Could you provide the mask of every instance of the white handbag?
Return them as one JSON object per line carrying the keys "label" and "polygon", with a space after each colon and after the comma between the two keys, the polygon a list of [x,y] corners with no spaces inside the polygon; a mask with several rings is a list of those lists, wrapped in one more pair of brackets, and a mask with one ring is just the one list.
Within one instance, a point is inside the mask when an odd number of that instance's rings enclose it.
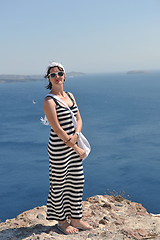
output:
{"label": "white handbag", "polygon": [[[89,154],[91,150],[91,147],[88,141],[82,133],[80,133],[77,141],[78,146],[84,150],[85,150],[86,154],[86,156],[82,159],[85,160],[86,158]],[[49,94],[45,97],[49,96],[52,97],[56,99],[64,105],[70,112],[72,116],[72,121],[74,125],[74,127],[75,129],[77,125],[77,121],[75,116],[74,115],[74,114],[65,102],[61,99],[55,95],[53,94]],[[46,116],[45,115],[44,120],[41,116],[41,122],[45,125],[49,125],[49,123]]]}

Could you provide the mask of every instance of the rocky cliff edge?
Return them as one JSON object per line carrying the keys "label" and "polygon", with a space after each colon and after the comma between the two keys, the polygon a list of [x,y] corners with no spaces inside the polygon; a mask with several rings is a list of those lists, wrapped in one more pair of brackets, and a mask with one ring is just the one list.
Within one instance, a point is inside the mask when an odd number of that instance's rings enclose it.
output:
{"label": "rocky cliff edge", "polygon": [[137,203],[124,199],[120,196],[115,197],[107,195],[103,196],[99,195],[86,199],[83,203],[83,220],[86,221],[93,226],[93,230],[89,231],[80,231],[73,235],[64,235],[58,231],[56,227],[57,221],[49,221],[45,220],[46,216],[46,206],[37,207],[28,211],[22,213],[15,218],[6,220],[5,222],[0,223],[0,240],[19,240],[23,239],[30,240],[48,240],[53,239],[60,240],[70,240],[74,239],[81,240],[81,239],[90,240],[94,239],[121,240],[129,239],[136,240],[149,239],[160,240],[160,216],[158,213],[157,215],[149,214],[146,210],[141,204]]}

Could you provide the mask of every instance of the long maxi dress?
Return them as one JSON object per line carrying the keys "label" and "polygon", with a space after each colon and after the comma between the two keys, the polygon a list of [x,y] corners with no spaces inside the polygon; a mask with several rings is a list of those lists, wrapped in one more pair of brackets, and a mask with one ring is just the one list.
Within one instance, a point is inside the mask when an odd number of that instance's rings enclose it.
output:
{"label": "long maxi dress", "polygon": [[[49,142],[48,146],[49,162],[49,169],[50,189],[47,202],[47,220],[55,220],[64,221],[67,217],[79,219],[82,218],[82,199],[84,182],[84,178],[82,162],[78,155],[73,148],[68,147],[57,135],[51,127]],[[58,119],[61,126],[67,133],[68,135],[72,135],[75,131],[70,111],[65,107],[60,104],[54,97],[53,99],[56,104],[56,110]],[[68,95],[72,101],[72,105],[70,108],[76,117],[78,108],[77,107],[69,93],[67,92]]]}

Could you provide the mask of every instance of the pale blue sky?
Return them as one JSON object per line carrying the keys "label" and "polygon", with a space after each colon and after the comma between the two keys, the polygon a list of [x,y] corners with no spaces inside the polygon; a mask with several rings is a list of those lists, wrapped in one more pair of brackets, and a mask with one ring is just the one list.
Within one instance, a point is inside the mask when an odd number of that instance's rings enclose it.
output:
{"label": "pale blue sky", "polygon": [[0,0],[0,33],[1,31],[0,44],[1,48],[0,55],[0,74],[44,74],[46,68],[50,61],[55,60],[61,62],[65,67],[67,72],[72,71],[79,71],[93,73],[99,72],[103,73],[105,72],[124,71],[141,69],[146,70],[160,70],[160,0],[76,0],[61,0],[57,1],[51,0]]}

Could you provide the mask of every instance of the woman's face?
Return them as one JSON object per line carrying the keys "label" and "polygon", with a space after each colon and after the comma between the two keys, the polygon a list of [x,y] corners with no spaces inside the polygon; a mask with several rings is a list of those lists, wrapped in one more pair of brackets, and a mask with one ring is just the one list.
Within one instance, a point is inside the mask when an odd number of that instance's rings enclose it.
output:
{"label": "woman's face", "polygon": [[[65,78],[65,74],[62,76],[60,76],[57,74],[56,77],[52,78],[53,77],[49,76],[49,80],[52,84],[52,87],[56,85],[60,85],[64,83]],[[60,72],[61,70],[58,69],[58,67],[53,67],[55,68],[51,68],[50,73],[56,73]]]}

